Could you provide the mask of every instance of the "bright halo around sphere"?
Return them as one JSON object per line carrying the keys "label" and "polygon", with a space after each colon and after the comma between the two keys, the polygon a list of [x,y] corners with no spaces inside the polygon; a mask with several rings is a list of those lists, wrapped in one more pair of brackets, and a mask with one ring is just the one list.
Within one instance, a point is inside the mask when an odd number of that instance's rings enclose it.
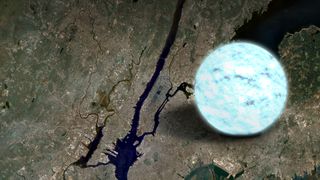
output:
{"label": "bright halo around sphere", "polygon": [[286,75],[281,65],[275,56],[267,50],[260,46],[249,42],[231,42],[231,43],[223,45],[210,52],[198,69],[195,79],[195,100],[198,108],[205,121],[216,130],[224,134],[236,136],[248,136],[258,134],[264,131],[277,121],[285,107],[288,91]]}

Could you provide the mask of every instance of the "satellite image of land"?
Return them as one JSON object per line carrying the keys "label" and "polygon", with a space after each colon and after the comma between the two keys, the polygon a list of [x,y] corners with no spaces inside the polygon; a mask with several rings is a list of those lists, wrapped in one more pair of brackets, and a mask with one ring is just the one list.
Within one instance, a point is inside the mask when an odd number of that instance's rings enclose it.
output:
{"label": "satellite image of land", "polygon": [[[97,179],[140,180],[160,180],[263,179],[320,179],[320,0],[314,0],[44,0],[0,0],[0,180],[93,180]],[[286,72],[289,85],[289,93],[284,111],[276,124],[263,134],[247,137],[225,136],[214,131],[203,122],[194,101],[194,76],[202,61],[210,51],[221,44],[239,40],[252,41],[268,48],[278,57]]]}

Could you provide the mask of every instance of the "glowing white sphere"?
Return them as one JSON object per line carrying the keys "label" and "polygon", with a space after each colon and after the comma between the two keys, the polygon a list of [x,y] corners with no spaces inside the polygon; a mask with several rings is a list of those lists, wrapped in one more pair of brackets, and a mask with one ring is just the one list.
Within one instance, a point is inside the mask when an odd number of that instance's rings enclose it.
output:
{"label": "glowing white sphere", "polygon": [[195,81],[195,99],[199,110],[206,122],[215,129],[224,134],[240,136],[253,135],[262,132],[275,123],[281,114],[285,106],[288,92],[286,75],[281,65],[274,55],[259,45],[247,42],[233,42],[221,46],[209,53],[197,71]]}

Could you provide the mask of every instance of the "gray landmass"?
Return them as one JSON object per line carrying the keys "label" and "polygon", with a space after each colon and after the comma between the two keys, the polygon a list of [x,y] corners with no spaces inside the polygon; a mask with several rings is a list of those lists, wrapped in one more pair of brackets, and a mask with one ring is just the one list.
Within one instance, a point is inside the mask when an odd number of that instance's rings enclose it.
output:
{"label": "gray landmass", "polygon": [[[9,0],[0,0],[0,175],[0,179],[63,179],[63,172],[67,170],[67,179],[115,179],[113,164],[93,168],[82,168],[70,165],[88,152],[87,146],[96,136],[96,120],[99,126],[105,122],[104,135],[88,164],[95,164],[109,161],[104,153],[107,148],[112,149],[117,139],[124,137],[129,130],[135,104],[150,78],[153,72],[171,26],[176,1],[166,0],[112,1],[102,0],[86,1],[82,0],[68,1],[31,0],[27,1]],[[283,64],[287,70],[290,83],[290,94],[287,108],[277,124],[262,136],[241,139],[221,136],[205,127],[194,105],[193,98],[187,99],[182,92],[171,98],[160,116],[160,125],[154,137],[147,136],[139,148],[142,155],[129,171],[129,179],[180,179],[187,176],[194,168],[213,163],[234,175],[242,171],[241,179],[259,179],[271,177],[286,179],[313,169],[319,162],[320,143],[319,98],[319,53],[320,35],[318,27],[310,27],[294,34],[288,34],[279,46]],[[235,30],[251,18],[253,12],[263,12],[271,0],[245,0],[233,1],[187,0],[184,6],[177,36],[164,68],[157,82],[142,109],[139,131],[144,132],[152,128],[154,113],[163,101],[167,91],[171,86],[176,87],[183,82],[193,83],[194,75],[202,60],[211,49],[222,43],[230,41],[235,34]],[[308,69],[313,68],[312,74]]]}

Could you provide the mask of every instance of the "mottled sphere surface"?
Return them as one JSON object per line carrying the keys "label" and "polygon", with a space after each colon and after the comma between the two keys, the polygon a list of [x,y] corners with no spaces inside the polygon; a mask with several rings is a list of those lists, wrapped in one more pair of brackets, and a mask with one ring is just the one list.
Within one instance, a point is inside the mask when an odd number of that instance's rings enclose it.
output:
{"label": "mottled sphere surface", "polygon": [[287,81],[285,73],[281,65],[273,54],[259,45],[248,42],[233,42],[221,46],[210,52],[198,69],[195,80],[195,98],[197,106],[205,121],[216,130],[226,135],[244,136],[257,134],[262,132],[276,122],[284,109],[288,92]]}

